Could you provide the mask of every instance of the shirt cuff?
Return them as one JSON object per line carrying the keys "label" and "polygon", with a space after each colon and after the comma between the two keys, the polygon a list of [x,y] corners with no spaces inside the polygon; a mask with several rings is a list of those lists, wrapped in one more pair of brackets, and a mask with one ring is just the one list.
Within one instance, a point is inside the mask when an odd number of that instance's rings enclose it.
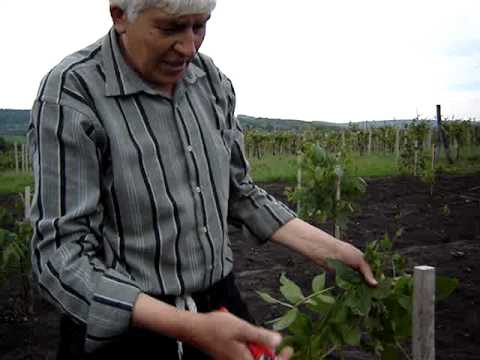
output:
{"label": "shirt cuff", "polygon": [[115,277],[106,272],[98,283],[97,288],[94,294],[91,305],[87,323],[87,329],[85,343],[85,352],[91,353],[117,340],[126,333],[129,328],[134,304],[140,292],[139,288],[129,280],[118,278],[118,272]]}
{"label": "shirt cuff", "polygon": [[268,201],[261,205],[247,202],[243,204],[244,206],[241,212],[243,216],[239,218],[232,218],[242,225],[246,227],[259,243],[262,244],[270,240],[274,232],[291,220],[296,218],[296,214],[285,205],[278,201]]}

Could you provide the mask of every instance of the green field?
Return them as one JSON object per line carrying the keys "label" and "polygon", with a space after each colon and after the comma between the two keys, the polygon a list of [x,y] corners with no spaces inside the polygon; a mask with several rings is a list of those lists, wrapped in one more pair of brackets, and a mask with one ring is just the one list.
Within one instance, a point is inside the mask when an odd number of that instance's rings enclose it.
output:
{"label": "green field", "polygon": [[[290,183],[295,183],[297,174],[296,157],[292,156],[279,157],[267,156],[261,159],[253,159],[250,161],[251,167],[251,173],[254,180],[262,182],[275,182],[282,181]],[[357,154],[352,155],[352,165],[354,173],[358,176],[363,177],[376,177],[397,176],[401,175],[394,155],[374,154],[361,156]],[[444,174],[462,174],[475,173],[480,171],[480,149],[463,149],[460,160],[455,162],[451,165],[447,162],[444,152],[441,153],[440,159],[436,165],[437,171]],[[431,157],[427,156],[427,164],[431,163]]]}
{"label": "green field", "polygon": [[26,138],[25,136],[15,135],[0,135],[0,137],[6,140],[6,142],[14,144],[13,143],[23,144],[26,143]]}
{"label": "green field", "polygon": [[3,170],[0,174],[0,194],[11,193],[23,193],[26,186],[33,186],[33,177],[28,174],[17,174],[13,171],[3,172]]}
{"label": "green field", "polygon": [[[255,181],[264,182],[285,182],[293,184],[296,182],[297,172],[297,159],[295,155],[281,157],[267,156],[261,159],[254,159],[250,160],[252,177]],[[392,155],[375,154],[361,156],[357,154],[352,156],[352,163],[353,171],[357,176],[366,177],[377,177],[396,176],[401,175],[394,156]],[[445,174],[464,174],[480,172],[480,149],[466,149],[461,155],[461,160],[455,162],[451,166],[446,160],[443,152],[439,161],[436,166],[438,172]],[[0,193],[18,193],[23,192],[25,186],[34,184],[31,176],[27,174],[17,174],[13,171],[8,171],[0,173]],[[430,160],[427,156],[427,163],[430,164]]]}

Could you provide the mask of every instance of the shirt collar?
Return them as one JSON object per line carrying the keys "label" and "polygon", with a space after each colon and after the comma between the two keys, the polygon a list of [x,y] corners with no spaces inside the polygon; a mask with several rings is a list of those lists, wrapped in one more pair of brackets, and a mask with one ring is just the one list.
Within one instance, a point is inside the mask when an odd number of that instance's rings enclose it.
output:
{"label": "shirt collar", "polygon": [[[103,39],[102,53],[105,75],[105,92],[106,96],[123,96],[130,95],[141,92],[145,92],[154,95],[159,95],[158,91],[140,77],[126,62],[120,49],[117,36],[114,28],[112,27],[108,34]],[[183,78],[176,87],[182,88],[195,83],[197,79],[205,76],[205,72],[191,61]]]}

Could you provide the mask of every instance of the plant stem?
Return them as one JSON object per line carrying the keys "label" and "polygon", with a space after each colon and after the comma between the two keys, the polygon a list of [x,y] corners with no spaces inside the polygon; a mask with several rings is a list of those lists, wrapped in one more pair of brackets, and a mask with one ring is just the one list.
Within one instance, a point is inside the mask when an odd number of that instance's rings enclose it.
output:
{"label": "plant stem", "polygon": [[[329,287],[331,288],[324,289],[320,291],[314,293],[306,297],[302,300],[301,300],[294,305],[295,308],[305,303],[309,300],[330,290],[334,288],[333,287]],[[291,306],[290,306],[290,307],[294,308]]]}
{"label": "plant stem", "polygon": [[402,346],[397,342],[394,344],[399,348],[402,353],[408,360],[412,360],[412,359]]}

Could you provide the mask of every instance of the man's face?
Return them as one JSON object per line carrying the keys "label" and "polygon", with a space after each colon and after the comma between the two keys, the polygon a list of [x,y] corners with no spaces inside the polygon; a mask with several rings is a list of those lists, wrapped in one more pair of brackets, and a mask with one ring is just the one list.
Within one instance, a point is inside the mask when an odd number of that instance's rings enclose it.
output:
{"label": "man's face", "polygon": [[120,43],[128,64],[134,68],[141,77],[158,89],[171,95],[177,81],[183,77],[188,65],[199,49],[205,36],[206,24],[211,14],[199,14],[179,16],[172,16],[157,8],[150,8],[141,13],[134,21],[128,22],[125,13],[120,9],[115,7],[111,10],[116,29],[120,36]]}

